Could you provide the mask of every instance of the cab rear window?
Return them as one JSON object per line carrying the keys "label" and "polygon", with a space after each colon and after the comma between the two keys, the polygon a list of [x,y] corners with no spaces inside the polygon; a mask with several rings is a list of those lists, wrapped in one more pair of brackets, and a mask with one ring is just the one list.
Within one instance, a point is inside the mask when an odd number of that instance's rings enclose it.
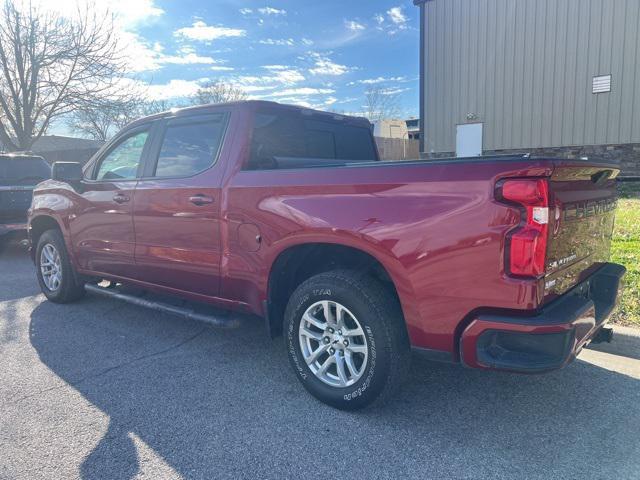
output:
{"label": "cab rear window", "polygon": [[348,125],[342,120],[332,120],[330,115],[312,115],[288,110],[272,109],[255,113],[250,154],[247,168],[251,170],[261,169],[300,168],[315,166],[330,165],[377,160],[375,147],[370,129],[364,126]]}

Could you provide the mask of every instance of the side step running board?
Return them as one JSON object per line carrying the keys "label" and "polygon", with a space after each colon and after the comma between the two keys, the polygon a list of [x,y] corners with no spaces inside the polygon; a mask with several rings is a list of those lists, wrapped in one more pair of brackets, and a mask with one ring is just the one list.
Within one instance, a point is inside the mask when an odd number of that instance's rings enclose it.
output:
{"label": "side step running board", "polygon": [[142,297],[120,292],[116,288],[104,287],[93,284],[86,284],[85,289],[90,292],[107,297],[114,298],[135,305],[157,311],[164,312],[184,317],[188,319],[206,323],[214,327],[228,329],[236,328],[240,326],[240,320],[233,318],[226,318],[197,312],[192,309],[173,305],[153,300],[146,299]]}

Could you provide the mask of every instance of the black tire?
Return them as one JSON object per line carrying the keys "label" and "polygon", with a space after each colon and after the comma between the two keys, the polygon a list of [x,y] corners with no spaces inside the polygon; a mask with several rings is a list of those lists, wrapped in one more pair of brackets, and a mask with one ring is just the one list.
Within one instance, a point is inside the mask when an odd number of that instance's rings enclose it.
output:
{"label": "black tire", "polygon": [[[52,229],[44,232],[40,237],[37,244],[35,258],[37,279],[41,289],[47,299],[55,303],[69,303],[77,300],[83,297],[85,293],[84,283],[79,281],[76,273],[70,262],[65,243],[61,233],[59,230]],[[58,253],[60,257],[61,280],[58,288],[54,289],[49,288],[44,280],[41,265],[42,249],[48,245],[52,245]]]}
{"label": "black tire", "polygon": [[[401,309],[395,296],[376,279],[347,270],[338,270],[317,275],[305,281],[295,290],[288,303],[285,314],[285,338],[288,356],[294,372],[306,390],[319,400],[333,407],[344,410],[354,410],[363,408],[375,401],[383,402],[398,391],[409,369],[410,357],[410,347]],[[361,377],[350,386],[344,387],[330,385],[316,376],[306,363],[299,339],[299,331],[303,315],[310,307],[323,300],[339,303],[358,319],[367,342],[368,360]]]}

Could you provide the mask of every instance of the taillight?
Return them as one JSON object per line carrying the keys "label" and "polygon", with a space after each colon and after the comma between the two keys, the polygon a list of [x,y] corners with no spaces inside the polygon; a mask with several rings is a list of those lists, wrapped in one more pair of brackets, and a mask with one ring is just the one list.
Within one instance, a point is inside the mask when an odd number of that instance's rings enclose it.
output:
{"label": "taillight", "polygon": [[517,228],[509,232],[507,242],[507,265],[510,275],[532,277],[537,277],[545,274],[546,255],[548,234],[549,204],[548,184],[546,179],[508,179],[503,182],[498,193],[501,199],[518,204],[526,217]]}

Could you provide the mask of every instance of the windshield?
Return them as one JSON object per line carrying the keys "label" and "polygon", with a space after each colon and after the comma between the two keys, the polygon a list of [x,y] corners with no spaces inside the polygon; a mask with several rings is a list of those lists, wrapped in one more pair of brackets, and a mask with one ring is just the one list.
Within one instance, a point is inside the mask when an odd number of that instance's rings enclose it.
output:
{"label": "windshield", "polygon": [[34,185],[51,177],[51,169],[47,162],[42,157],[14,157],[12,158],[0,158],[0,184],[5,185]]}

